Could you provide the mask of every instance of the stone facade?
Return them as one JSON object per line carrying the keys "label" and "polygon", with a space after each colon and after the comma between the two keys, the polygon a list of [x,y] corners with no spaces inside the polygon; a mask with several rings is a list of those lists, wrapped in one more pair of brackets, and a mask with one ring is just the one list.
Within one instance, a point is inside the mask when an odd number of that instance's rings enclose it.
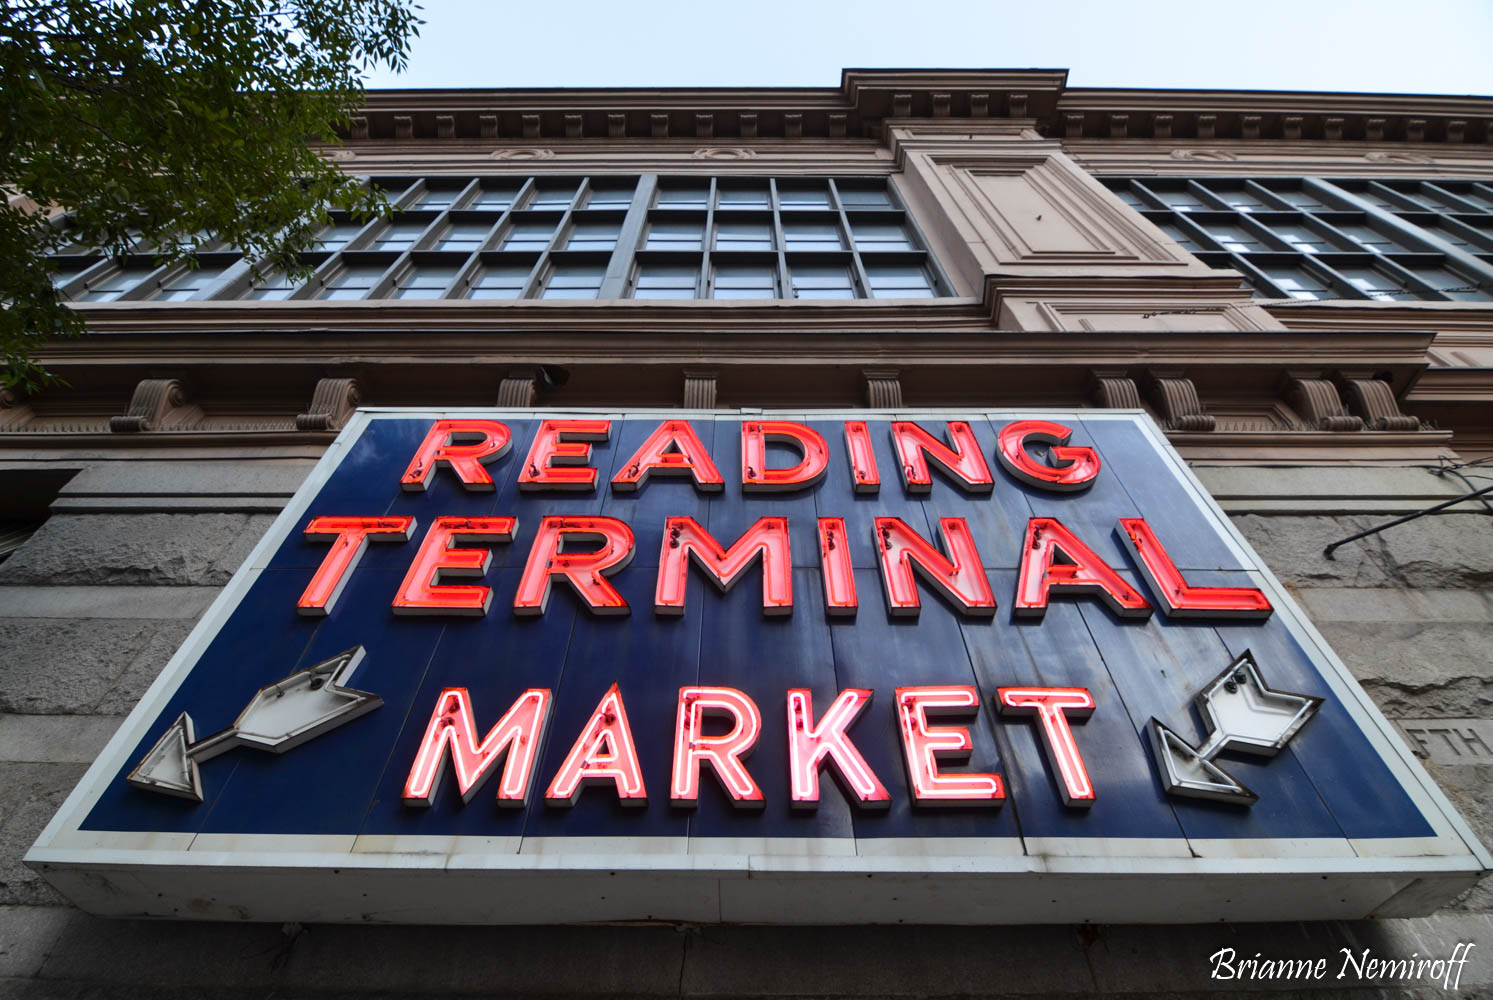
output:
{"label": "stone facade", "polygon": [[[542,391],[540,405],[677,405],[706,378],[721,406],[864,403],[870,381],[914,404],[1106,405],[1096,379],[1150,407],[1202,480],[1391,720],[1493,719],[1493,512],[1474,500],[1342,546],[1325,559],[1328,543],[1469,491],[1438,467],[1489,455],[1490,369],[1474,363],[1493,341],[1493,305],[1260,304],[1118,201],[1094,177],[1123,171],[1280,172],[1493,177],[1488,101],[1382,98],[1280,97],[1292,107],[1250,114],[1252,96],[1069,92],[1043,74],[848,74],[843,103],[807,109],[797,150],[769,92],[727,96],[712,141],[745,128],[745,107],[761,108],[763,137],[731,137],[752,159],[713,158],[712,171],[834,173],[876,165],[893,176],[959,296],[927,305],[713,310],[711,302],[663,312],[556,303],[375,309],[315,303],[257,312],[249,305],[126,303],[87,310],[97,336],[59,347],[46,360],[75,387],[0,409],[0,488],[23,515],[50,508],[46,521],[0,568],[0,996],[179,996],[674,995],[791,996],[1220,995],[1242,985],[1209,978],[1211,953],[1329,959],[1326,979],[1246,984],[1256,990],[1348,997],[1439,994],[1433,983],[1335,978],[1345,949],[1387,957],[1446,956],[1459,941],[1476,943],[1461,988],[1493,994],[1493,888],[1485,882],[1431,917],[1356,923],[1168,927],[864,928],[669,927],[429,928],[105,921],[74,910],[20,858],[332,438],[328,421],[296,421],[319,378],[356,373],[364,403],[487,404],[521,364],[563,363],[571,381]],[[416,98],[377,94],[346,149],[382,170],[492,169],[492,150],[552,149],[544,169],[579,174],[603,157],[632,157],[630,170],[689,171],[698,143],[636,132],[626,114],[621,138],[536,116],[532,140],[515,95],[458,95],[452,148],[425,134],[421,108],[401,138],[398,111]],[[1232,414],[1290,409],[1287,369],[1340,378],[1360,364],[1373,368],[1405,412],[1428,418],[1421,430],[1328,432],[1302,425],[1266,433],[1181,421],[1147,381],[1184,368],[1201,406]],[[99,416],[126,412],[132,385],[166,367],[199,387],[197,423],[132,434],[103,431]],[[1493,761],[1424,764],[1485,844],[1493,841]],[[413,360],[395,348],[395,331],[426,330],[432,350]],[[601,109],[662,100],[655,94],[572,95]],[[623,395],[606,397],[605,372],[641,375]],[[277,416],[250,431],[232,423],[252,408]],[[217,342],[224,330],[243,326],[259,341]],[[1372,157],[1391,146],[1425,162]],[[484,107],[502,103],[487,140]],[[604,332],[634,331],[622,350]]]}

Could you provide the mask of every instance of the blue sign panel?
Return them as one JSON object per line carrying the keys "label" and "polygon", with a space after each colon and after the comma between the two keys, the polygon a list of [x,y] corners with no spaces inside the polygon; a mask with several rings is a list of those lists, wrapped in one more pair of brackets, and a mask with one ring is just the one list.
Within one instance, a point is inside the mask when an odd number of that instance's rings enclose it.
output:
{"label": "blue sign panel", "polygon": [[[48,829],[28,860],[94,910],[187,915],[177,897],[210,895],[209,916],[253,898],[255,918],[441,920],[780,919],[873,920],[1188,919],[1268,915],[1288,897],[1294,915],[1349,916],[1427,909],[1483,869],[1482,850],[1147,418],[1131,413],[967,412],[795,414],[370,411],[352,422]],[[954,914],[942,902],[991,879],[1042,904],[1036,913],[992,910],[988,899]],[[499,914],[443,887],[436,873],[488,878],[525,905]],[[1169,904],[1114,898],[1116,878],[1175,879]],[[99,894],[79,872],[113,866],[140,890]],[[1195,888],[1199,879],[1238,885],[1238,903]],[[1277,890],[1248,889],[1249,877],[1274,873]]]}

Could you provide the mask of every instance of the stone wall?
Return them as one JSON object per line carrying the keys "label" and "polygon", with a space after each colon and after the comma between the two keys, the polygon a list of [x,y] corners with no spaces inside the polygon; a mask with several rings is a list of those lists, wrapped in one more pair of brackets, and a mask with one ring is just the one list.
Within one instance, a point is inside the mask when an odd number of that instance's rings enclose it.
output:
{"label": "stone wall", "polygon": [[[1482,885],[1431,918],[1379,922],[1168,927],[831,928],[633,927],[559,928],[425,928],[195,924],[99,920],[76,911],[20,862],[21,857],[104,743],[283,504],[306,464],[234,469],[233,482],[274,483],[254,496],[232,493],[209,462],[175,479],[202,483],[191,495],[149,498],[136,463],[96,463],[64,490],[51,518],[0,572],[0,997],[424,996],[437,994],[927,996],[1224,993],[1241,984],[1208,979],[1210,954],[1227,947],[1244,957],[1327,957],[1331,968],[1322,982],[1249,983],[1252,988],[1342,996],[1401,995],[1387,984],[1335,978],[1344,948],[1385,957],[1448,954],[1457,942],[1476,942],[1462,989],[1493,993],[1493,885]],[[1493,718],[1493,517],[1476,509],[1415,521],[1321,556],[1325,544],[1459,490],[1418,470],[1337,470],[1331,496],[1314,495],[1296,469],[1216,468],[1199,474],[1390,718]],[[1427,762],[1427,767],[1486,843],[1493,840],[1493,766]]]}

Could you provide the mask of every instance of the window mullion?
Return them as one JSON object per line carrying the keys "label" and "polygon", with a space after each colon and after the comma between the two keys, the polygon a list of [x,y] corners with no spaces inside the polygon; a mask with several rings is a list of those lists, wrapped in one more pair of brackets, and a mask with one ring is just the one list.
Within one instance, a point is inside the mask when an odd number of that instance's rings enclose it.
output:
{"label": "window mullion", "polygon": [[617,240],[598,294],[598,298],[615,299],[624,297],[636,257],[636,253],[645,232],[648,210],[656,191],[658,178],[656,174],[644,174],[639,179],[626,214],[619,229]]}
{"label": "window mullion", "polygon": [[1408,246],[1413,247],[1418,244],[1428,245],[1433,252],[1441,253],[1475,275],[1481,283],[1493,284],[1493,265],[1484,261],[1474,253],[1438,237],[1433,233],[1405,221],[1396,214],[1359,197],[1352,192],[1318,181],[1331,189],[1334,195],[1351,204],[1354,209],[1390,228],[1396,236],[1403,237]]}

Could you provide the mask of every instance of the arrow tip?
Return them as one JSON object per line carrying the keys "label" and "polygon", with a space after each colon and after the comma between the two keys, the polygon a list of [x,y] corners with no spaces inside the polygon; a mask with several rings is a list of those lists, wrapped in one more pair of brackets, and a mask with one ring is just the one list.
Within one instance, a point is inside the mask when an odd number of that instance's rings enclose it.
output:
{"label": "arrow tip", "polygon": [[1149,731],[1164,789],[1168,794],[1227,802],[1239,805],[1250,805],[1258,800],[1258,796],[1219,767],[1157,719],[1151,718]]}
{"label": "arrow tip", "polygon": [[189,715],[183,712],[167,730],[126,779],[129,783],[139,788],[172,795],[199,802],[203,801],[199,769],[196,762],[188,753],[188,748],[195,740],[194,727]]}

